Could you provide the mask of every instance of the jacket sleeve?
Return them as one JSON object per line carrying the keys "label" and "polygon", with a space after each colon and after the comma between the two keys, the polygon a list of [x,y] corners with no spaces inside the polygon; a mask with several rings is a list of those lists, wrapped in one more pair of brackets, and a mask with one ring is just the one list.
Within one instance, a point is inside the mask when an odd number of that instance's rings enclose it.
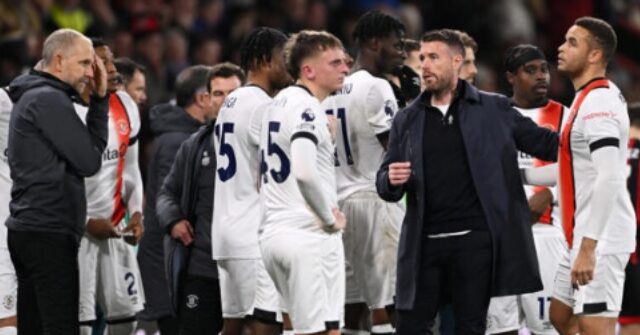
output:
{"label": "jacket sleeve", "polygon": [[408,157],[403,158],[403,152],[401,143],[402,135],[401,137],[404,122],[402,121],[406,115],[406,112],[402,112],[397,114],[393,121],[390,133],[387,152],[386,151],[380,167],[377,173],[376,182],[376,188],[379,195],[383,200],[390,202],[396,202],[401,199],[405,191],[405,185],[395,187],[390,184],[388,176],[388,170],[391,163],[397,162],[408,159]]}
{"label": "jacket sleeve", "polygon": [[170,235],[173,225],[179,221],[187,218],[186,213],[183,213],[180,206],[183,193],[183,188],[187,162],[187,154],[190,141],[185,141],[180,147],[170,170],[166,176],[158,194],[156,202],[156,211],[159,223],[166,233]]}
{"label": "jacket sleeve", "polygon": [[[92,176],[101,168],[102,154],[107,144],[108,134],[108,97],[102,98],[92,97],[86,119],[86,127],[77,115],[73,106],[68,98],[61,100],[60,92],[41,94],[32,106],[36,124],[46,139],[50,141],[56,152],[65,159],[78,174],[84,177]],[[52,110],[56,106],[60,106],[56,110]]]}
{"label": "jacket sleeve", "polygon": [[517,110],[510,108],[513,119],[513,136],[517,149],[542,160],[556,162],[557,158],[559,139],[558,133],[537,125],[533,120],[520,114]]}

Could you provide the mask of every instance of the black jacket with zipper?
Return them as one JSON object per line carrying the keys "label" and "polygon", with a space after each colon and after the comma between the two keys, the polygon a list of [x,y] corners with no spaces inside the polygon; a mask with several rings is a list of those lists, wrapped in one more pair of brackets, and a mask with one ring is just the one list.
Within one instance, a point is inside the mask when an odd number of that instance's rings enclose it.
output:
{"label": "black jacket with zipper", "polygon": [[102,154],[107,144],[108,134],[108,94],[105,98],[92,97],[86,119],[86,127],[77,115],[73,104],[82,102],[78,93],[72,86],[47,73],[33,70],[29,73],[17,78],[10,84],[9,93],[14,105],[11,115],[8,140],[8,157],[13,183],[11,194],[10,210],[11,214],[6,223],[9,230],[28,232],[47,232],[73,235],[79,240],[84,232],[86,215],[86,201],[84,179],[96,173],[101,168]]}
{"label": "black jacket with zipper", "polygon": [[[210,197],[197,198],[201,191],[199,183],[203,169],[215,169],[216,163],[212,140],[212,133],[214,122],[211,122],[183,142],[177,154],[172,167],[165,180],[157,199],[156,208],[160,224],[164,229],[166,233],[164,240],[165,254],[165,266],[171,300],[175,311],[178,311],[177,307],[181,282],[185,275],[190,262],[212,263],[212,267],[203,276],[217,279],[217,269],[211,258],[211,240],[210,236],[213,200],[213,189],[212,187]],[[174,225],[181,220],[188,220],[194,228],[194,242],[187,248],[177,240],[171,237],[171,231]],[[205,213],[207,217],[198,218],[198,212]],[[198,210],[198,204],[206,208]],[[215,177],[210,182],[215,183]]]}

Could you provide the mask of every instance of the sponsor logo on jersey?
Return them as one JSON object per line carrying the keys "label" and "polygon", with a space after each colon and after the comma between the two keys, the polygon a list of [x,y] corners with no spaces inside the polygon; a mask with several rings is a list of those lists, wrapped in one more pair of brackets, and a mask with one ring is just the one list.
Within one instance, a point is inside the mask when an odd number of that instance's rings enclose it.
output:
{"label": "sponsor logo on jersey", "polygon": [[314,119],[315,121],[315,115],[311,109],[310,108],[306,108],[308,109],[304,110],[301,116],[303,120],[307,122],[312,122]]}
{"label": "sponsor logo on jersey", "polygon": [[102,159],[104,161],[114,160],[119,158],[119,151],[114,149],[115,150],[111,150],[108,148],[103,152]]}

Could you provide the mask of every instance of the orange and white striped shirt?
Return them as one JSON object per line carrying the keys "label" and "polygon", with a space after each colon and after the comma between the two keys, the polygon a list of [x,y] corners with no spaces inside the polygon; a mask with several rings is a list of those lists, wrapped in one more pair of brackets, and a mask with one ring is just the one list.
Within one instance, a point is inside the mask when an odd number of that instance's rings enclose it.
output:
{"label": "orange and white striped shirt", "polygon": [[[567,108],[561,104],[549,99],[546,105],[539,107],[526,109],[514,106],[521,114],[535,121],[538,125],[549,129],[553,131],[560,132],[568,116],[569,112]],[[559,207],[556,205],[551,205],[539,219],[539,223],[551,224],[561,229],[561,221],[559,215]],[[518,164],[520,169],[524,169],[543,166],[553,163],[540,160],[522,152],[518,152]],[[524,185],[526,196],[528,198],[547,187],[541,187]],[[556,187],[552,187],[551,189],[555,199],[557,194]]]}
{"label": "orange and white striped shirt", "polygon": [[[140,127],[140,118],[137,106],[126,92],[120,91],[110,94],[109,103],[109,134],[108,143],[102,155],[102,166],[98,173],[89,178],[85,178],[85,183],[87,199],[87,218],[110,219],[114,226],[118,226],[124,217],[126,213],[142,212],[143,186],[138,161],[138,148],[137,137]],[[84,122],[88,108],[76,104],[76,112]]]}
{"label": "orange and white striped shirt", "polygon": [[[595,206],[593,199],[594,187],[598,173],[592,159],[592,152],[604,146],[616,146],[620,149],[615,161],[611,162],[611,167],[621,180],[626,180],[627,174],[626,162],[627,158],[626,146],[629,139],[629,120],[627,112],[627,105],[619,89],[611,82],[605,79],[595,79],[577,92],[567,122],[561,134],[559,153],[559,172],[560,204],[563,227],[567,241],[572,248],[579,248],[583,237],[587,234],[586,227],[593,215]],[[605,226],[598,238],[597,250],[599,254],[610,254],[634,251],[636,229],[634,212],[624,183],[621,183],[619,189],[611,190],[614,197],[611,207],[597,210],[607,210],[607,222],[597,223]]]}

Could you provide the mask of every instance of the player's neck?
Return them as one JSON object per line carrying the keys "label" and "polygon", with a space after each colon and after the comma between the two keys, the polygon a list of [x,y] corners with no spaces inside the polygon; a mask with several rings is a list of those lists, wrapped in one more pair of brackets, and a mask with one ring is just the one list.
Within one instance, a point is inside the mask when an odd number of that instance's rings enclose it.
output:
{"label": "player's neck", "polygon": [[359,70],[364,70],[368,72],[373,76],[383,78],[384,76],[381,70],[377,68],[373,59],[366,57],[361,56],[363,55],[358,55],[356,60],[352,68],[352,72],[355,72]]}
{"label": "player's neck", "polygon": [[306,87],[311,93],[314,97],[315,97],[321,102],[328,96],[332,93],[331,92],[324,89],[318,85],[313,82],[304,79],[300,79],[296,81],[296,84],[299,85]]}
{"label": "player's neck", "polygon": [[635,126],[631,126],[629,132],[629,134],[630,138],[639,139],[640,139],[640,128]]}
{"label": "player's neck", "polygon": [[274,92],[269,80],[267,76],[261,73],[255,73],[250,71],[248,74],[247,83],[247,85],[254,85],[259,87],[265,91],[268,95],[272,97],[274,96],[276,92]]}
{"label": "player's neck", "polygon": [[580,89],[592,80],[596,78],[601,78],[605,77],[606,73],[606,68],[598,67],[587,67],[585,70],[571,78],[573,86],[576,91]]}

